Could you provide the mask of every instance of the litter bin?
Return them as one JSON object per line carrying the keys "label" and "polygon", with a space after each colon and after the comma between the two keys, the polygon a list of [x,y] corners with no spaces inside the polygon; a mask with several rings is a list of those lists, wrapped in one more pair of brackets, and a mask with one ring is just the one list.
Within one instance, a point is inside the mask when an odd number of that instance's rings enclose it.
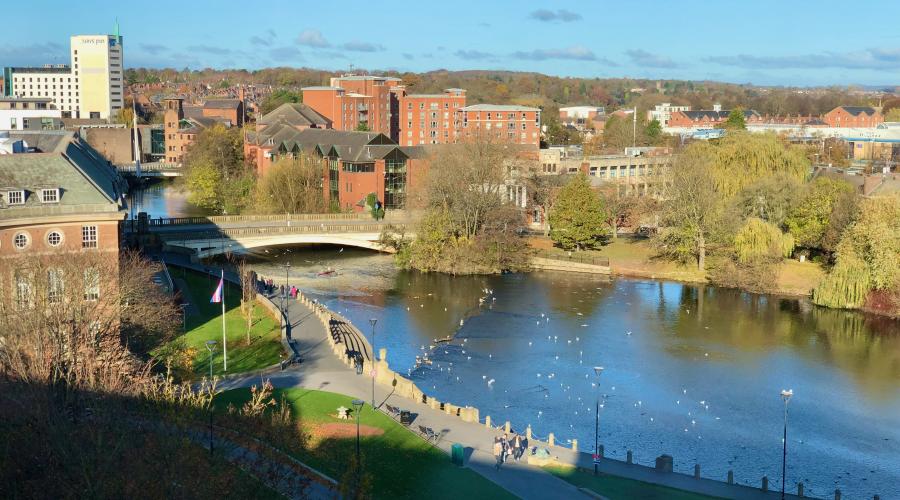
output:
{"label": "litter bin", "polygon": [[400,412],[400,423],[405,426],[411,425],[412,421],[410,411],[404,410]]}
{"label": "litter bin", "polygon": [[454,443],[451,447],[451,462],[455,465],[459,466],[463,466],[464,458],[464,449],[462,445],[458,443]]}

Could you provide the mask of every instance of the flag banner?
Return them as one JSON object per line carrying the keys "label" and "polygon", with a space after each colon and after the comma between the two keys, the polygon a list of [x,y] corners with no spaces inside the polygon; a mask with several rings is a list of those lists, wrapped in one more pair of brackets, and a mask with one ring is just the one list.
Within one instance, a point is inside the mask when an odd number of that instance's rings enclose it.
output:
{"label": "flag banner", "polygon": [[223,278],[221,278],[215,291],[210,301],[212,303],[218,303],[222,302],[223,296]]}

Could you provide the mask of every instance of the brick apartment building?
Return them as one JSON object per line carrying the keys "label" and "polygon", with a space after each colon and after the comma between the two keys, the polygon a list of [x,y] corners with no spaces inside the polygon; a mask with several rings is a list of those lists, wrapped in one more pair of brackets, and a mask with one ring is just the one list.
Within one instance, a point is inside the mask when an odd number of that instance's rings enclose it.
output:
{"label": "brick apartment building", "polygon": [[459,110],[466,106],[466,91],[458,88],[445,89],[443,94],[401,94],[399,98],[399,143],[408,146],[431,144],[444,144],[457,142],[461,127]]}
{"label": "brick apartment building", "polygon": [[201,106],[185,106],[182,98],[178,97],[164,98],[164,123],[163,127],[165,143],[165,149],[164,162],[178,164],[182,163],[185,154],[196,139],[198,134],[203,130],[218,124],[226,127],[239,126],[243,124],[244,109],[242,101],[237,99],[228,99],[210,100]]}
{"label": "brick apartment building", "polygon": [[831,127],[850,128],[872,128],[884,122],[884,117],[879,111],[872,107],[854,106],[840,106],[822,116],[823,121]]}
{"label": "brick apartment building", "polygon": [[392,110],[397,108],[396,101],[398,97],[393,89],[400,85],[400,79],[391,77],[382,77],[362,75],[347,75],[331,78],[330,86],[320,86],[306,87],[302,89],[303,102],[332,122],[332,129],[346,131],[354,131],[363,128],[369,131],[382,133],[391,137],[397,137],[397,130],[392,128]]}
{"label": "brick apartment building", "polygon": [[242,127],[244,123],[244,105],[242,99],[209,99],[199,106],[184,105],[184,113],[187,118],[211,118],[228,123],[232,126]]}
{"label": "brick apartment building", "polygon": [[[722,110],[720,105],[715,105],[713,110],[696,110],[676,111],[672,112],[667,127],[714,128],[725,122],[730,114],[730,110]],[[762,117],[754,110],[743,110],[744,116],[746,124],[762,122]]]}
{"label": "brick apartment building", "polygon": [[541,111],[537,108],[513,105],[478,104],[459,108],[458,115],[461,128],[458,137],[463,140],[481,137],[494,139],[511,143],[539,147],[540,143]]}
{"label": "brick apartment building", "polygon": [[298,103],[285,103],[257,120],[255,130],[246,132],[244,136],[244,158],[248,163],[254,165],[259,175],[264,175],[280,154],[284,154],[289,150],[293,151],[295,144],[290,142],[296,133],[308,129],[328,129],[332,128],[332,122],[306,104]]}

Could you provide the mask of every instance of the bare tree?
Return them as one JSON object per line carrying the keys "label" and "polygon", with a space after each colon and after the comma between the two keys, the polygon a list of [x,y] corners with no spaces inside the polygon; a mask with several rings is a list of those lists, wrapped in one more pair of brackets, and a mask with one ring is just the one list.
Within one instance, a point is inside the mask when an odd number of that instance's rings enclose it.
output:
{"label": "bare tree", "polygon": [[248,346],[251,342],[251,331],[253,324],[253,319],[255,310],[257,290],[256,291],[255,275],[245,259],[241,259],[238,265],[238,271],[240,276],[242,293],[241,304],[241,310],[247,320],[247,328],[246,332]]}

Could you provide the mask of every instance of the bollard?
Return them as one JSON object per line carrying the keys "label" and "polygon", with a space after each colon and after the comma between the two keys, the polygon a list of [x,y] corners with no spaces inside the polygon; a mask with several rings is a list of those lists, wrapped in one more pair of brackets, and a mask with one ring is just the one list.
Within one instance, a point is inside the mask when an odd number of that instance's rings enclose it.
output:
{"label": "bollard", "polygon": [[387,350],[386,348],[380,348],[379,351],[379,360],[383,361],[386,360]]}
{"label": "bollard", "polygon": [[573,452],[577,452],[578,450],[578,443],[577,439],[572,439],[572,450]]}
{"label": "bollard", "polygon": [[504,429],[505,433],[510,433],[511,426],[509,421],[506,421],[504,425]]}
{"label": "bollard", "polygon": [[768,478],[767,476],[763,476],[762,481],[762,485],[761,487],[762,491],[768,491]]}
{"label": "bollard", "polygon": [[729,470],[727,474],[727,483],[730,484],[734,484],[734,475],[733,470]]}
{"label": "bollard", "polygon": [[489,415],[485,417],[485,425],[487,428],[491,428],[491,418]]}
{"label": "bollard", "polygon": [[804,484],[801,482],[799,482],[798,485],[798,491],[797,496],[802,498],[803,496],[804,498]]}
{"label": "bollard", "polygon": [[529,423],[526,428],[526,438],[530,441],[532,438],[532,429]]}
{"label": "bollard", "polygon": [[841,491],[840,489],[836,489],[834,493],[834,500],[841,500]]}
{"label": "bollard", "polygon": [[628,450],[626,454],[626,463],[629,464],[633,464],[633,454],[632,450]]}
{"label": "bollard", "polygon": [[701,469],[700,464],[695,464],[694,471],[694,478],[696,479],[700,479],[701,476],[700,471]]}
{"label": "bollard", "polygon": [[549,433],[548,440],[548,445],[550,446],[554,446],[555,444],[555,437],[553,433]]}

